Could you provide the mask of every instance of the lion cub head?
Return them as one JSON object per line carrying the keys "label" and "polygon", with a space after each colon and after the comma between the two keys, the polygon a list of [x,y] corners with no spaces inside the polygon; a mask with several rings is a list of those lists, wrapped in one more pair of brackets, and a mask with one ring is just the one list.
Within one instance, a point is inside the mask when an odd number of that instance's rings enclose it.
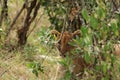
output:
{"label": "lion cub head", "polygon": [[65,57],[67,52],[70,52],[73,48],[74,50],[74,46],[70,45],[69,42],[71,42],[75,36],[76,35],[80,35],[80,30],[77,30],[72,33],[71,33],[67,31],[66,31],[62,33],[61,33],[56,30],[52,30],[51,33],[51,34],[55,34],[57,38],[57,42],[58,41],[56,45],[61,54],[61,56]]}

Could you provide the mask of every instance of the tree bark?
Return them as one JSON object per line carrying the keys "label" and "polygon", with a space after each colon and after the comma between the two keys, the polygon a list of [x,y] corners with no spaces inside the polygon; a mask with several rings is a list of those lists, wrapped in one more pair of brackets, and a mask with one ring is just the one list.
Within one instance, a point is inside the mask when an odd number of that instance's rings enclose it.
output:
{"label": "tree bark", "polygon": [[[2,21],[5,19],[6,21],[8,17],[8,10],[7,1],[9,0],[3,0],[3,4],[1,13],[0,20],[0,26],[2,25]],[[0,4],[1,2],[1,0],[0,0]]]}
{"label": "tree bark", "polygon": [[[32,22],[33,22],[37,15],[38,11],[40,7],[40,1],[36,0],[32,0],[34,1],[31,1],[30,6],[27,6],[26,10],[27,8],[27,13],[23,26],[22,24],[22,28],[18,30],[18,45],[20,46],[25,45],[27,41],[27,36],[28,38],[27,33],[28,31]],[[33,16],[30,15],[33,13]]]}

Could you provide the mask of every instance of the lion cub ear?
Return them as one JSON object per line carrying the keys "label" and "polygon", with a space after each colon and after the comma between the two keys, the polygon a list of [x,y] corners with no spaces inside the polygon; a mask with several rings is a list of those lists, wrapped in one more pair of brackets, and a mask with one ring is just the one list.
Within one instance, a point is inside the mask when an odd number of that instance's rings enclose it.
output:
{"label": "lion cub ear", "polygon": [[77,30],[73,32],[72,35],[72,36],[79,35],[80,35],[81,31],[80,33],[80,30]]}
{"label": "lion cub ear", "polygon": [[61,33],[56,30],[51,30],[51,34],[53,35],[56,34],[54,35],[59,36],[60,34]]}

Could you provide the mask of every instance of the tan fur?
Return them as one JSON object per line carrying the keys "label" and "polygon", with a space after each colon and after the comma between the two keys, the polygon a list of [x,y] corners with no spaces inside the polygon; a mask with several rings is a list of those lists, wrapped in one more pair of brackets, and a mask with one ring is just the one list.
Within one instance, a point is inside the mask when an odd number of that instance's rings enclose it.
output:
{"label": "tan fur", "polygon": [[115,57],[119,57],[120,59],[120,44],[116,44],[112,45],[114,46],[114,54],[117,56]]}
{"label": "tan fur", "polygon": [[79,74],[82,70],[83,72],[84,68],[89,64],[86,64],[83,58],[79,55],[73,56],[70,51],[74,49],[76,47],[69,45],[69,41],[70,43],[75,35],[80,35],[80,30],[74,31],[76,32],[71,33],[67,31],[63,32],[63,34],[60,34],[58,31],[52,30],[51,33],[57,35],[57,40],[59,40],[59,39],[61,35],[61,39],[62,40],[58,41],[57,45],[57,49],[58,48],[60,52],[62,57],[65,57],[66,56],[66,52],[69,52],[68,56],[69,54],[69,58],[70,56],[73,60],[73,66],[74,64],[73,73],[75,74]]}
{"label": "tan fur", "polygon": [[[73,65],[75,65],[75,67],[73,69],[73,73],[77,75],[78,74],[82,71],[83,71],[85,67],[89,67],[90,65],[91,64],[87,64],[81,56],[79,55],[74,56],[71,54],[71,49],[72,51],[75,47],[68,44],[68,43],[72,41],[73,37],[76,35],[80,35],[80,30],[74,31],[76,32],[71,33],[67,31],[63,32],[62,34],[59,32],[55,30],[50,31],[52,32],[50,33],[58,35],[57,36],[57,40],[59,40],[57,44],[57,47],[61,53],[61,56],[64,57],[65,57],[67,52],[69,52],[69,57],[71,57],[72,56],[73,61]],[[114,54],[119,55],[120,53],[120,44],[114,44],[114,51],[115,49]],[[61,40],[60,38],[61,35]]]}
{"label": "tan fur", "polygon": [[[61,52],[61,56],[65,56],[66,54],[66,52],[68,52],[72,50],[73,48],[74,50],[74,46],[70,46],[68,43],[71,41],[74,36],[80,34],[80,31],[78,30],[73,33],[69,33],[68,31],[63,32],[63,34],[59,34],[61,33],[55,30],[52,30],[51,33],[52,34],[58,35],[57,36],[58,43],[56,45],[60,52]],[[60,38],[61,36],[61,40]],[[60,39],[60,40],[59,41],[59,39]]]}

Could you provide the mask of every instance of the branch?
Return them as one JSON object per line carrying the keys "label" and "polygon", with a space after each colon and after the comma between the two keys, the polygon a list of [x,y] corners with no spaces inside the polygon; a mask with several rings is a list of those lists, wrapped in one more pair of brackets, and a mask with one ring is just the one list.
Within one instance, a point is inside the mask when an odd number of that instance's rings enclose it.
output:
{"label": "branch", "polygon": [[40,7],[40,0],[37,5],[36,5],[34,10],[34,14],[30,22],[33,22],[37,15],[38,11]]}
{"label": "branch", "polygon": [[41,19],[45,12],[44,11],[37,21],[35,21],[35,25],[34,26],[27,35],[27,37],[30,35],[37,26],[36,26]]}
{"label": "branch", "polygon": [[21,9],[13,20],[13,21],[10,26],[7,33],[7,37],[9,35],[10,31],[13,27],[16,22],[16,21],[19,17],[22,12],[25,8],[26,4],[26,2],[25,2],[22,7]]}

